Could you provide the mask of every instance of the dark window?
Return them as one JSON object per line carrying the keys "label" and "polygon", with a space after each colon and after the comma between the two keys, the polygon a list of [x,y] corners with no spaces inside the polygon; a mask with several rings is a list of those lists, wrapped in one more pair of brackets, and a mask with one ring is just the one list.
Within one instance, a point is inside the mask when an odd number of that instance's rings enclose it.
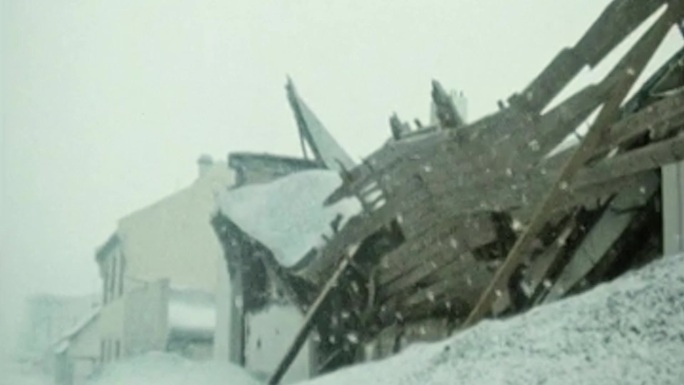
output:
{"label": "dark window", "polygon": [[109,295],[111,299],[115,299],[115,288],[117,272],[117,264],[118,256],[117,258],[118,253],[117,253],[115,254],[114,254],[110,262],[111,272],[110,270],[109,281],[109,287],[110,293]]}
{"label": "dark window", "polygon": [[121,252],[119,255],[119,261],[118,282],[118,295],[119,297],[123,295],[123,288],[124,282],[123,284],[124,268],[124,263],[125,263],[123,254]]}

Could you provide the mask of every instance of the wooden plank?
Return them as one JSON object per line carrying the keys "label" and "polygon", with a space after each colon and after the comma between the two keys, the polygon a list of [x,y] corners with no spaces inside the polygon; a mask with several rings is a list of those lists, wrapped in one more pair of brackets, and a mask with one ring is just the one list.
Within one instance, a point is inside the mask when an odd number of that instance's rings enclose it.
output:
{"label": "wooden plank", "polygon": [[[461,195],[450,213],[457,213],[467,210],[464,206],[472,207],[477,205],[479,199],[484,206],[496,209],[495,203],[499,198],[495,196],[487,198],[486,192],[490,191],[499,192],[505,195],[515,194],[520,198],[524,197],[503,187],[510,186],[518,186],[520,191],[526,191],[525,181],[522,177],[530,179],[529,184],[537,183],[534,179],[539,170],[529,170],[520,177],[501,175],[510,170],[493,170],[492,174],[487,174],[485,165],[476,163],[476,159],[468,163],[460,164],[458,168],[434,166],[432,173],[425,173],[421,175],[434,198],[439,201],[441,194],[457,194]],[[547,172],[556,173],[555,167],[559,166],[558,162],[546,168]],[[395,194],[410,195],[413,191],[396,191]],[[667,162],[675,160],[679,157],[675,154],[670,159],[666,158],[661,162]],[[636,170],[641,171],[646,163],[639,161],[634,162],[641,167]],[[613,164],[605,167],[608,171],[616,172]],[[506,203],[505,196],[501,202],[504,208],[511,208]],[[509,204],[514,205],[520,203],[520,199],[516,199]],[[610,130],[620,129],[621,122]],[[641,159],[648,158],[653,154],[647,153]],[[395,177],[397,184],[401,184],[401,178]],[[485,169],[484,173],[474,171]],[[448,207],[451,200],[445,200]],[[485,195],[479,192],[485,190]],[[658,152],[662,147],[653,151]],[[513,169],[510,173],[517,173]],[[674,122],[669,119],[670,125]],[[543,181],[539,183],[551,183]],[[439,209],[444,210],[445,206]],[[435,164],[439,160],[434,160]],[[651,167],[656,167],[652,163]],[[501,180],[495,182],[497,178]]]}
{"label": "wooden plank", "polygon": [[611,2],[589,29],[575,46],[579,54],[586,59],[587,63],[592,67],[596,66],[611,51],[624,39],[661,6],[667,2],[664,0],[619,0]]}
{"label": "wooden plank", "polygon": [[590,168],[583,170],[578,174],[576,184],[577,188],[606,181],[641,172],[659,168],[665,165],[684,159],[684,135],[682,134],[674,138],[648,145],[643,147],[602,161]]}
{"label": "wooden plank", "polygon": [[425,299],[434,303],[442,292],[452,291],[465,301],[472,305],[493,274],[488,265],[487,261],[479,261],[470,253],[463,253],[439,269],[436,269],[416,282],[413,287],[397,287],[392,291],[386,290],[387,299],[391,296],[397,296],[401,306],[410,306]]}
{"label": "wooden plank", "polygon": [[522,93],[509,98],[509,103],[522,109],[538,113],[576,76],[585,64],[594,66],[599,62],[632,31],[660,6],[666,2],[663,0],[622,0],[611,3],[598,19],[594,23],[574,48],[561,51],[543,71],[531,83]]}
{"label": "wooden plank", "polygon": [[374,233],[387,224],[396,216],[396,208],[388,204],[370,215],[353,217],[330,241],[319,253],[319,254],[308,263],[304,269],[296,270],[288,269],[289,273],[321,286],[325,283],[337,264],[340,263],[340,255],[344,255],[346,249],[351,245],[359,244],[370,235]]}
{"label": "wooden plank", "polygon": [[605,96],[607,87],[601,87],[594,85],[587,87],[573,95],[553,109],[542,116],[535,132],[535,137],[528,140],[536,140],[540,149],[536,154],[538,159],[539,154],[547,154],[559,145],[559,144],[576,130],[580,124],[586,120],[594,110],[600,106],[603,97]]}
{"label": "wooden plank", "polygon": [[585,63],[582,57],[577,54],[574,49],[570,49],[566,48],[560,52],[542,72],[531,83],[521,94],[509,98],[509,103],[513,106],[535,113],[539,113],[581,70]]}
{"label": "wooden plank", "polygon": [[652,197],[659,185],[659,178],[653,175],[646,183],[644,189],[638,188],[625,191],[616,196],[598,221],[591,229],[572,256],[544,300],[545,304],[560,298],[590,272],[593,267],[599,263],[613,245],[629,226],[635,216],[635,212],[631,210],[625,210],[615,211],[615,208],[633,200],[635,196],[640,199],[644,197]]}
{"label": "wooden plank", "polygon": [[397,292],[410,288],[414,288],[416,284],[427,276],[452,262],[464,257],[467,253],[460,254],[448,249],[452,246],[446,245],[436,245],[413,256],[415,257],[420,256],[421,263],[413,266],[410,270],[405,271],[401,271],[402,275],[396,275],[397,270],[391,271],[396,274],[378,274],[378,293],[377,297],[381,301]]}
{"label": "wooden plank", "polygon": [[[449,222],[436,225],[435,230],[426,232],[425,236],[417,239],[412,243],[394,251],[382,258],[379,265],[381,269],[378,274],[381,285],[385,285],[427,262],[424,258],[417,258],[425,249],[434,244],[439,244],[446,250],[453,249],[454,252],[463,252],[495,241],[497,236],[494,225],[488,217],[481,216],[469,218],[454,218]],[[453,245],[455,240],[455,249]]]}
{"label": "wooden plank", "polygon": [[465,322],[463,326],[467,327],[480,320],[489,311],[494,300],[496,291],[503,289],[505,284],[522,260],[539,233],[543,228],[549,215],[552,211],[561,197],[559,193],[568,188],[568,184],[599,143],[608,127],[617,119],[621,102],[667,33],[671,24],[680,16],[670,7],[667,12],[645,33],[613,70],[604,81],[611,81],[617,78],[621,80],[611,93],[611,97],[607,100],[597,118],[595,123],[562,171],[556,182],[552,186],[549,192],[537,207],[531,221],[526,230],[518,239],[510,251],[505,261]]}
{"label": "wooden plank", "polygon": [[623,143],[643,135],[650,132],[655,139],[659,138],[666,134],[671,130],[684,126],[684,93],[680,94],[665,98],[650,105],[644,109],[628,116],[617,123],[612,127],[609,134],[600,147],[598,151],[608,151]]}
{"label": "wooden plank", "polygon": [[397,311],[406,313],[407,317],[410,313],[419,312],[428,312],[432,309],[440,306],[444,303],[456,299],[465,311],[471,309],[494,274],[485,263],[473,259],[467,264],[456,262],[438,271],[431,277],[427,286],[409,293],[403,293],[395,296],[398,300]]}

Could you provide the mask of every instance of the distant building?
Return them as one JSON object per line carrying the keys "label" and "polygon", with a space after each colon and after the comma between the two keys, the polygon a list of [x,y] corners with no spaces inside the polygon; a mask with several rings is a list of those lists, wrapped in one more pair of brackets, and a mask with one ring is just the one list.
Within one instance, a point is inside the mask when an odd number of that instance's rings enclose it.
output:
{"label": "distant building", "polygon": [[216,320],[215,298],[220,270],[226,270],[221,249],[210,225],[210,218],[215,209],[214,193],[233,184],[233,174],[224,163],[214,163],[208,155],[199,158],[199,176],[190,186],[121,219],[115,232],[96,254],[103,286],[102,291],[103,308],[99,317],[100,340],[99,357],[101,364],[150,351],[173,351],[193,359],[207,359],[212,356],[214,331]]}
{"label": "distant building", "polygon": [[85,315],[90,313],[99,306],[99,296],[94,295],[72,296],[65,296],[42,294],[31,297],[27,300],[24,319],[24,326],[21,338],[21,353],[23,359],[47,372],[52,370],[52,347],[67,331],[77,325]]}
{"label": "distant building", "polygon": [[57,342],[54,347],[54,381],[56,385],[77,385],[82,384],[98,369],[100,335],[98,325],[100,311],[99,306],[85,316],[82,320],[64,334]]}

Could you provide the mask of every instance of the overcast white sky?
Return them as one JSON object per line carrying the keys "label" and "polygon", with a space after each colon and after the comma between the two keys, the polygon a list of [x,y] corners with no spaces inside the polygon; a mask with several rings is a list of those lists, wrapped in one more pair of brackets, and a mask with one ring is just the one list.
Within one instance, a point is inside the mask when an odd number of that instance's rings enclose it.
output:
{"label": "overcast white sky", "polygon": [[[305,1],[119,0],[2,0],[2,73],[1,200],[0,301],[13,309],[27,292],[85,293],[100,289],[93,252],[114,229],[117,219],[189,184],[196,176],[195,160],[203,152],[222,159],[232,150],[298,154],[299,143],[283,87],[287,73],[292,76],[302,96],[347,150],[357,158],[368,154],[389,136],[387,117],[395,110],[405,119],[427,120],[431,79],[437,78],[447,87],[463,90],[469,100],[471,120],[496,110],[496,99],[504,99],[527,84],[561,48],[574,44],[609,1],[605,0],[519,0]],[[681,37],[673,33],[661,52],[662,59],[681,46]],[[15,312],[0,311],[0,329]]]}

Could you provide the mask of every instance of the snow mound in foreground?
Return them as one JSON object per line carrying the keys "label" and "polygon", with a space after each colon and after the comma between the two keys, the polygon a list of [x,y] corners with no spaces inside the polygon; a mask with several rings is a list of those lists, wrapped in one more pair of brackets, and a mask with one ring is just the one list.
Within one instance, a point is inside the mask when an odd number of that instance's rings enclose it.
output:
{"label": "snow mound in foreground", "polygon": [[243,369],[227,363],[209,362],[193,362],[175,355],[163,353],[148,353],[148,354],[110,365],[94,380],[88,385],[188,385],[192,384],[203,385],[256,385],[260,383],[246,373]]}
{"label": "snow mound in foreground", "polygon": [[663,258],[638,271],[629,274],[612,283],[602,285],[587,293],[549,305],[537,308],[523,315],[503,321],[487,321],[442,343],[415,345],[402,354],[389,359],[340,371],[306,383],[311,385],[384,384],[430,385],[472,384],[486,385],[505,384],[587,385],[603,384],[684,384],[684,255]]}

